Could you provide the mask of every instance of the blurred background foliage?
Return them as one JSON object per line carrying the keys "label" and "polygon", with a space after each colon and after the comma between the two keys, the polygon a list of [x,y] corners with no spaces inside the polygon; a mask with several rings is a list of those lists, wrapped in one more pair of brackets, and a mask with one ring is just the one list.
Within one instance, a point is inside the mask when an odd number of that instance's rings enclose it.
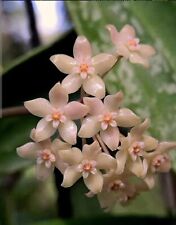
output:
{"label": "blurred background foliage", "polygon": [[[119,29],[126,23],[132,24],[136,29],[141,42],[153,45],[157,51],[151,62],[151,68],[146,70],[140,66],[123,61],[105,78],[109,93],[114,93],[120,89],[124,91],[126,97],[124,104],[137,112],[142,118],[150,117],[152,126],[150,130],[151,134],[162,140],[174,140],[176,131],[176,47],[175,42],[176,30],[175,26],[176,16],[176,4],[172,2],[151,1],[153,2],[113,1],[32,1],[32,5],[35,18],[38,37],[37,47],[33,48],[31,30],[27,5],[30,1],[2,1],[2,40],[3,44],[2,53],[2,62],[0,68],[3,72],[2,77],[2,104],[3,108],[20,105],[26,100],[41,96],[47,97],[47,91],[58,81],[64,77],[48,60],[51,55],[59,53],[72,55],[72,47],[77,34],[83,34],[91,41],[95,54],[102,51],[108,52],[112,50],[108,33],[105,28],[106,24],[113,23]],[[84,194],[87,190],[78,182],[71,190],[71,200],[74,220],[49,220],[57,217],[57,198],[58,192],[53,178],[45,182],[38,182],[35,177],[35,169],[31,162],[20,159],[16,154],[16,147],[28,142],[30,129],[34,127],[37,120],[32,116],[24,115],[22,116],[3,117],[0,121],[0,219],[1,225],[16,225],[41,224],[45,225],[66,224],[88,224],[92,223],[113,224],[118,223],[129,224],[139,224],[138,220],[135,220],[135,216],[153,216],[162,217],[163,224],[167,224],[164,218],[168,215],[168,207],[176,207],[164,201],[163,195],[166,190],[158,184],[156,188],[150,192],[141,195],[127,207],[117,206],[111,214],[104,214],[95,199],[87,199]],[[173,167],[176,168],[176,155],[173,151]],[[153,222],[146,219],[139,222],[145,225]],[[125,214],[126,220],[120,219]],[[118,216],[118,220],[114,217],[109,215]],[[128,219],[131,214],[133,218]],[[98,218],[94,220],[90,217]]]}

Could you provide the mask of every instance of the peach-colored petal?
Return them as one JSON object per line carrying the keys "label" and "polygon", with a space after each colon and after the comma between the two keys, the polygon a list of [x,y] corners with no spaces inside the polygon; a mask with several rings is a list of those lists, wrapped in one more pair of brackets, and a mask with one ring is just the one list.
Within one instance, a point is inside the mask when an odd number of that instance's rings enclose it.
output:
{"label": "peach-colored petal", "polygon": [[107,29],[110,33],[111,39],[114,45],[115,44],[116,45],[118,41],[119,35],[119,33],[114,25],[109,24],[109,25],[106,26]]}
{"label": "peach-colored petal", "polygon": [[111,156],[107,154],[103,153],[102,153],[98,155],[97,162],[97,168],[100,169],[111,170],[116,169],[117,164],[115,159]]}
{"label": "peach-colored petal", "polygon": [[88,112],[88,108],[87,106],[75,101],[71,101],[73,102],[68,103],[64,108],[65,115],[72,120],[76,120],[84,117]]}
{"label": "peach-colored petal", "polygon": [[75,123],[73,121],[69,120],[64,123],[61,123],[59,126],[59,133],[60,135],[63,139],[65,141],[72,145],[76,144],[77,131],[77,127]]}
{"label": "peach-colored petal", "polygon": [[99,132],[100,128],[100,124],[97,119],[98,118],[93,116],[89,116],[87,117],[83,120],[82,125],[78,133],[78,136],[84,138],[90,138],[92,137]]}
{"label": "peach-colored petal", "polygon": [[131,127],[139,123],[140,122],[140,118],[134,113],[129,109],[125,108],[123,108],[119,110],[118,113],[116,121],[117,121],[118,126],[125,127]]}
{"label": "peach-colored petal", "polygon": [[104,104],[106,108],[107,108],[111,111],[117,111],[123,100],[123,93],[120,91],[115,94],[113,95],[107,95],[104,100]]}
{"label": "peach-colored petal", "polygon": [[130,133],[132,137],[135,141],[141,140],[141,137],[148,128],[150,126],[150,122],[149,119],[145,119],[144,122],[141,123],[137,125],[131,129]]}
{"label": "peach-colored petal", "polygon": [[48,168],[43,164],[37,164],[36,169],[36,171],[37,179],[42,180],[42,181],[46,179],[53,173],[54,169],[54,167],[52,166]]}
{"label": "peach-colored petal", "polygon": [[71,148],[71,145],[65,142],[64,142],[57,138],[56,140],[55,138],[51,145],[52,150],[55,152],[57,152],[61,150],[67,150]]}
{"label": "peach-colored petal", "polygon": [[175,149],[176,149],[176,142],[160,142],[158,145],[157,149],[157,153],[159,154],[170,151],[170,150]]}
{"label": "peach-colored petal", "polygon": [[78,36],[76,40],[73,48],[73,52],[75,59],[79,61],[86,60],[90,59],[92,55],[92,51],[91,46],[89,42],[86,37],[82,36]]}
{"label": "peach-colored petal", "polygon": [[39,142],[49,138],[50,137],[55,133],[56,129],[54,127],[53,129],[52,123],[48,123],[45,119],[41,119],[38,123],[36,129],[33,129],[31,132],[31,138],[36,141]]}
{"label": "peach-colored petal", "polygon": [[117,128],[112,127],[108,127],[108,129],[104,131],[100,131],[100,135],[103,141],[112,151],[117,149],[119,144],[119,129]]}
{"label": "peach-colored petal", "polygon": [[149,66],[149,61],[146,57],[142,57],[139,53],[135,52],[137,53],[134,52],[132,53],[131,53],[129,58],[130,62],[134,63],[141,64],[145,67],[148,68]]}
{"label": "peach-colored petal", "polygon": [[101,75],[105,74],[108,70],[110,70],[117,60],[118,59],[114,56],[110,54],[102,53],[97,55],[92,58],[92,65],[93,65],[95,69],[95,73],[101,76]]}
{"label": "peach-colored petal", "polygon": [[155,183],[155,179],[153,174],[148,174],[144,179],[144,180],[146,183],[149,189],[152,189],[154,187]]}
{"label": "peach-colored petal", "polygon": [[64,175],[63,181],[61,185],[61,186],[66,187],[70,187],[75,183],[76,183],[77,180],[81,178],[82,174],[79,172],[78,173],[77,166],[71,166],[69,167],[65,170]]}
{"label": "peach-colored petal", "polygon": [[74,148],[69,149],[71,150],[61,150],[59,151],[59,155],[61,159],[62,160],[66,163],[72,166],[72,165],[79,164],[81,162],[82,158],[83,158],[82,153],[80,150],[80,149],[74,147]]}
{"label": "peach-colored petal", "polygon": [[87,78],[83,83],[83,87],[84,91],[88,94],[96,97],[102,99],[105,95],[105,85],[103,81],[99,76],[94,75],[89,77],[88,76],[88,80]]}
{"label": "peach-colored petal", "polygon": [[37,151],[41,149],[41,147],[37,144],[33,142],[28,142],[30,143],[24,144],[24,145],[17,148],[17,153],[20,157],[30,159],[35,159],[37,156]]}
{"label": "peach-colored petal", "polygon": [[145,151],[148,151],[156,149],[158,145],[158,140],[150,136],[146,135],[143,136],[144,147]]}
{"label": "peach-colored petal", "polygon": [[121,150],[116,153],[117,167],[117,172],[116,170],[117,174],[122,174],[124,171],[125,166],[127,159],[127,157],[128,155],[126,150]]}
{"label": "peach-colored petal", "polygon": [[130,52],[126,45],[124,45],[124,42],[123,44],[119,44],[117,48],[117,51],[118,55],[125,57],[127,60],[129,58],[130,54]]}
{"label": "peach-colored petal", "polygon": [[88,106],[89,110],[89,114],[92,115],[98,115],[102,114],[105,110],[105,108],[103,103],[100,99],[91,97],[85,97],[84,96],[83,101],[86,106]]}
{"label": "peach-colored petal", "polygon": [[81,77],[77,74],[71,74],[67,76],[63,79],[62,84],[62,85],[66,90],[68,94],[76,92],[81,86],[82,85],[82,81]]}
{"label": "peach-colored petal", "polygon": [[129,37],[130,35],[130,38],[134,38],[136,34],[135,29],[134,30],[133,26],[126,24],[128,25],[126,25],[121,29],[120,33],[121,33],[126,36]]}
{"label": "peach-colored petal", "polygon": [[89,145],[87,144],[86,143],[83,147],[82,154],[83,152],[83,158],[87,160],[96,160],[97,156],[101,153],[101,148],[98,142],[96,141],[93,142],[93,143]]}
{"label": "peach-colored petal", "polygon": [[140,44],[139,47],[138,51],[142,56],[149,57],[155,54],[156,52],[154,48],[152,46],[144,44]]}
{"label": "peach-colored petal", "polygon": [[137,177],[141,177],[141,178],[145,177],[146,173],[147,173],[148,165],[145,159],[142,161],[141,158],[138,157],[135,161],[136,162],[132,162],[132,160],[129,164],[128,162],[128,167],[130,171],[136,175]]}
{"label": "peach-colored petal", "polygon": [[59,82],[58,83],[57,82],[51,90],[50,90],[49,94],[49,98],[52,105],[56,108],[66,105],[66,104],[68,101],[68,95],[66,91],[61,85]]}
{"label": "peach-colored petal", "polygon": [[101,173],[97,171],[95,174],[89,174],[89,176],[88,177],[84,179],[84,182],[87,187],[90,191],[94,193],[98,193],[101,192],[103,185],[103,177]]}
{"label": "peach-colored petal", "polygon": [[43,117],[51,113],[52,111],[52,107],[48,100],[47,100],[43,98],[38,98],[36,99],[24,102],[24,106],[26,107],[29,112],[30,112],[34,115],[39,117]]}
{"label": "peach-colored petal", "polygon": [[51,62],[62,72],[66,74],[68,74],[72,73],[73,68],[76,64],[76,60],[73,58],[69,56],[62,54],[57,54],[59,55],[54,55],[50,57]]}

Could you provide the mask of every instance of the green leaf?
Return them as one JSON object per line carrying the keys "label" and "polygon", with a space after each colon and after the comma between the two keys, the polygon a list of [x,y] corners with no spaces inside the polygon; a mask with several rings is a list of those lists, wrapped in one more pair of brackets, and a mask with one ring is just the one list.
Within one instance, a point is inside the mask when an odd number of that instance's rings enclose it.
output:
{"label": "green leaf", "polygon": [[29,137],[30,131],[35,125],[37,119],[32,116],[21,116],[17,117],[7,118],[3,118],[1,119],[0,128],[0,134],[1,132],[0,139],[0,174],[8,174],[13,173],[18,170],[23,168],[31,164],[31,161],[26,160],[19,157],[16,152],[16,148],[20,146],[29,141]]}
{"label": "green leaf", "polygon": [[152,120],[150,132],[157,138],[164,140],[174,140],[176,131],[176,46],[175,42],[176,32],[175,26],[176,16],[176,5],[171,2],[165,2],[157,1],[147,2],[113,1],[77,1],[76,3],[73,1],[67,1],[67,4],[79,34],[85,35],[92,42],[95,53],[102,52],[110,52],[112,47],[109,35],[105,28],[106,24],[114,24],[119,29],[126,24],[132,24],[136,29],[142,43],[147,43],[152,45],[156,48],[157,53],[151,61],[151,67],[147,70],[138,65],[131,64],[123,59],[120,63],[114,70],[110,72],[106,78],[106,82],[109,93],[114,93],[120,89],[125,92],[125,105],[131,108],[143,118],[148,117]]}

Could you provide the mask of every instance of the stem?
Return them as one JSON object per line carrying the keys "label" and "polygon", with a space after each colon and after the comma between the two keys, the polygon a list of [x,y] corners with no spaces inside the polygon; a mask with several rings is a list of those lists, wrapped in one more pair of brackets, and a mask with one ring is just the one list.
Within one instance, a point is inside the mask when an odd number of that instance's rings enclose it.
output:
{"label": "stem", "polygon": [[109,154],[108,148],[106,147],[101,138],[99,134],[95,135],[96,140],[97,140],[105,153]]}
{"label": "stem", "polygon": [[19,106],[15,107],[10,107],[2,109],[2,116],[4,117],[15,116],[20,115],[24,115],[29,114],[29,113],[25,107],[23,106]]}

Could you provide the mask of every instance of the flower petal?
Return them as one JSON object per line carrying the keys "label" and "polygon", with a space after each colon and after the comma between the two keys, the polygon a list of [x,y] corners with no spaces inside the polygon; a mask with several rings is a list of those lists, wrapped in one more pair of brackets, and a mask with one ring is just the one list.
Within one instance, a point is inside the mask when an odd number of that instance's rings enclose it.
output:
{"label": "flower petal", "polygon": [[68,165],[72,165],[79,164],[81,162],[82,158],[83,158],[82,153],[80,150],[80,149],[73,147],[75,148],[71,148],[70,150],[61,150],[59,151],[59,155],[61,159],[62,160],[66,163],[70,164]]}
{"label": "flower petal", "polygon": [[64,123],[61,123],[59,126],[59,133],[60,135],[63,139],[65,141],[72,145],[76,144],[77,131],[77,127],[75,123],[73,121],[69,120]]}
{"label": "flower petal", "polygon": [[108,129],[104,131],[100,131],[100,135],[103,141],[112,151],[117,149],[119,144],[119,129],[117,128],[112,127],[108,127]]}
{"label": "flower petal", "polygon": [[37,151],[41,149],[40,145],[33,142],[28,142],[30,143],[24,144],[24,145],[17,148],[17,153],[20,157],[30,159],[35,159],[37,156]]}
{"label": "flower petal", "polygon": [[82,85],[82,81],[81,77],[77,74],[71,74],[67,76],[63,79],[62,84],[62,86],[66,89],[68,94],[76,92],[81,86]]}
{"label": "flower petal", "polygon": [[52,143],[51,147],[54,152],[57,152],[61,150],[67,150],[71,148],[71,145],[65,142],[64,142],[57,138],[58,139],[55,139]]}
{"label": "flower petal", "polygon": [[92,65],[93,65],[95,69],[95,73],[100,76],[104,74],[109,70],[110,70],[115,63],[116,63],[117,59],[116,57],[110,54],[102,53],[97,55],[92,58]]}
{"label": "flower petal", "polygon": [[54,169],[54,167],[52,166],[48,168],[43,164],[37,164],[36,169],[36,171],[37,179],[42,180],[42,181],[46,179],[53,173]]}
{"label": "flower petal", "polygon": [[129,109],[125,108],[123,108],[119,110],[118,113],[116,121],[117,121],[118,126],[125,127],[131,127],[139,123],[140,122],[140,118],[134,113]]}
{"label": "flower petal", "polygon": [[126,150],[121,150],[116,153],[117,167],[117,174],[122,174],[124,171],[125,166],[127,159],[127,157],[128,155]]}
{"label": "flower petal", "polygon": [[119,33],[114,25],[109,24],[109,25],[106,26],[107,29],[110,33],[111,39],[114,45],[115,44],[116,45],[118,41],[119,35]]}
{"label": "flower petal", "polygon": [[111,111],[117,111],[119,108],[123,100],[123,93],[120,91],[115,94],[113,95],[107,95],[104,100],[104,104],[106,108],[107,108]]}
{"label": "flower petal", "polygon": [[139,141],[138,140],[140,141],[142,136],[146,130],[147,130],[150,125],[150,123],[149,119],[145,119],[144,122],[137,125],[131,129],[130,133],[132,137],[135,141]]}
{"label": "flower petal", "polygon": [[73,53],[76,60],[81,61],[88,60],[90,59],[92,55],[92,51],[91,46],[89,42],[86,37],[82,36],[78,36],[75,42],[73,49]]}
{"label": "flower petal", "polygon": [[149,188],[150,189],[152,189],[154,187],[155,183],[155,179],[153,174],[148,174],[144,179],[144,180]]}
{"label": "flower petal", "polygon": [[72,120],[76,120],[84,117],[88,112],[88,108],[87,106],[80,103],[76,101],[71,101],[73,102],[68,103],[64,108],[65,115],[70,119]]}
{"label": "flower petal", "polygon": [[100,77],[96,75],[93,75],[89,77],[83,82],[83,88],[86,93],[101,99],[105,96],[105,86],[104,82]]}
{"label": "flower petal", "polygon": [[176,142],[160,142],[158,145],[157,150],[156,148],[157,154],[161,154],[162,153],[167,152],[175,148],[176,150]]}
{"label": "flower petal", "polygon": [[89,114],[92,115],[101,115],[105,110],[104,104],[103,103],[100,99],[91,97],[85,97],[84,96],[83,101],[86,106],[88,106],[89,110]]}
{"label": "flower petal", "polygon": [[150,136],[146,135],[144,135],[143,138],[144,145],[145,147],[144,146],[145,151],[148,151],[156,149],[158,145],[158,140]]}
{"label": "flower petal", "polygon": [[94,174],[89,174],[89,176],[88,177],[84,179],[84,182],[87,187],[90,191],[94,193],[98,193],[101,192],[103,185],[103,178],[102,174],[98,171]]}
{"label": "flower petal", "polygon": [[82,175],[79,171],[78,173],[77,166],[71,166],[69,167],[65,170],[64,175],[63,181],[61,185],[61,186],[66,187],[71,187],[77,180],[81,178]]}
{"label": "flower petal", "polygon": [[128,164],[128,166],[129,170],[133,173],[138,177],[142,178],[145,177],[146,173],[147,173],[148,165],[146,160],[144,159],[142,162],[141,158],[138,157],[135,161],[135,162],[130,161]]}
{"label": "flower petal", "polygon": [[155,54],[156,52],[154,48],[152,46],[144,44],[140,44],[139,47],[138,53],[139,51],[141,55],[147,57],[149,57]]}
{"label": "flower petal", "polygon": [[68,101],[68,95],[66,91],[61,85],[59,82],[58,83],[57,82],[51,90],[50,90],[49,94],[49,98],[52,105],[56,108],[66,105],[66,104]]}
{"label": "flower petal", "polygon": [[99,141],[94,141],[93,143],[89,145],[87,144],[86,143],[83,147],[82,154],[83,152],[83,158],[87,160],[96,160],[97,156],[101,153],[101,148],[98,142]]}
{"label": "flower petal", "polygon": [[39,142],[49,138],[50,137],[55,133],[56,129],[54,127],[53,129],[52,123],[48,122],[44,119],[41,119],[38,123],[36,129],[32,129],[31,134],[31,138],[35,141]]}
{"label": "flower petal", "polygon": [[100,124],[97,120],[97,117],[91,116],[86,117],[85,119],[83,119],[81,128],[80,129],[78,133],[78,136],[84,138],[90,138],[92,137],[99,132],[100,128]]}
{"label": "flower petal", "polygon": [[149,66],[149,61],[146,57],[142,57],[139,53],[135,52],[137,53],[134,52],[130,54],[129,61],[133,63],[141,64],[145,67],[148,68]]}
{"label": "flower petal", "polygon": [[73,58],[69,56],[62,54],[57,54],[59,55],[54,55],[50,57],[50,61],[62,72],[66,74],[68,74],[72,73],[73,68],[76,64],[76,60]]}
{"label": "flower petal", "polygon": [[128,37],[130,36],[131,38],[136,36],[136,33],[134,28],[133,27],[133,26],[126,24],[128,25],[126,25],[121,29],[120,33],[124,33],[122,34]]}
{"label": "flower petal", "polygon": [[100,169],[111,170],[116,169],[117,164],[115,159],[111,156],[105,153],[101,153],[100,155],[99,153],[97,160],[96,159],[97,163],[97,168]]}
{"label": "flower petal", "polygon": [[26,107],[29,112],[30,112],[34,115],[39,117],[43,117],[51,113],[52,111],[52,107],[48,100],[47,100],[43,98],[38,98],[36,99],[24,102],[24,106]]}

